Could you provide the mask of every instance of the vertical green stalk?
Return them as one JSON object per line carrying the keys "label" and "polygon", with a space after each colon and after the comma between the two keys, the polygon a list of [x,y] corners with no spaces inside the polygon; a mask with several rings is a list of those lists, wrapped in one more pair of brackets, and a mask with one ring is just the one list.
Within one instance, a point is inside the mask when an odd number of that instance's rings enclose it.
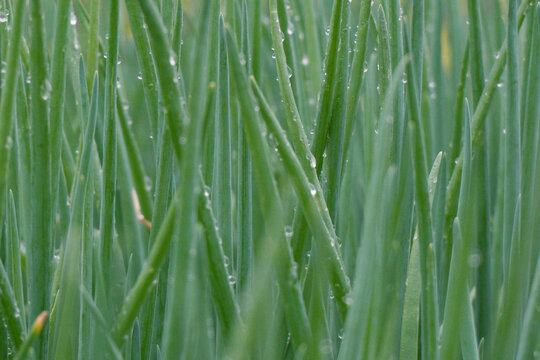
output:
{"label": "vertical green stalk", "polygon": [[470,200],[472,149],[471,130],[469,116],[466,116],[465,120],[464,137],[464,163],[459,198],[458,216],[455,218],[453,226],[453,238],[452,259],[450,268],[447,293],[444,311],[444,318],[442,326],[441,337],[440,360],[450,360],[455,359],[459,352],[458,344],[466,312],[462,310],[467,306],[466,300],[468,289],[468,273],[469,275],[468,263],[471,247],[469,234],[464,233],[461,224],[461,219],[467,219],[471,212]]}
{"label": "vertical green stalk", "polygon": [[219,20],[218,64],[217,101],[215,120],[215,125],[216,143],[220,146],[215,150],[214,171],[214,181],[216,188],[215,209],[223,242],[223,246],[225,253],[230,259],[234,259],[233,232],[232,183],[231,137],[231,124],[229,90],[229,68],[225,44],[224,26],[222,16]]}
{"label": "vertical green stalk", "polygon": [[130,25],[133,35],[135,46],[137,50],[137,58],[141,68],[141,74],[148,116],[150,121],[152,138],[154,139],[154,148],[157,149],[156,142],[159,134],[158,127],[158,116],[159,112],[158,107],[158,92],[157,81],[154,66],[154,62],[151,53],[150,45],[147,33],[144,27],[143,15],[138,6],[136,0],[125,0]]}
{"label": "vertical green stalk", "polygon": [[[478,148],[480,141],[480,137],[495,91],[498,87],[499,80],[505,68],[507,57],[507,53],[508,39],[506,39],[500,47],[497,58],[489,73],[488,78],[471,120],[471,133],[473,148]],[[448,188],[445,215],[446,213],[445,225],[446,233],[451,235],[453,219],[456,213],[459,193],[461,175],[463,167],[463,149],[457,159],[449,183]],[[529,0],[522,0],[519,8],[517,12],[517,30],[519,30],[524,20],[529,3]]]}
{"label": "vertical green stalk", "polygon": [[358,31],[356,35],[356,46],[354,49],[354,56],[352,61],[347,94],[347,102],[346,121],[344,145],[344,162],[346,160],[353,130],[354,122],[357,112],[360,97],[359,93],[362,82],[364,71],[368,30],[371,7],[371,0],[361,0],[360,9]]}
{"label": "vertical green stalk", "polygon": [[106,272],[111,266],[113,254],[113,247],[114,239],[116,192],[117,168],[117,126],[116,121],[117,71],[119,27],[119,0],[111,0],[110,5],[109,41],[107,59],[107,68],[105,88],[105,108],[104,112],[105,116],[103,144],[103,170],[102,179],[103,185],[101,197],[100,226],[100,233],[102,263]]}
{"label": "vertical green stalk", "polygon": [[[57,196],[59,184],[59,170],[61,158],[63,123],[65,77],[66,73],[66,65],[65,67],[68,27],[71,0],[62,0],[57,2],[54,49],[53,50],[51,80],[51,91],[49,109],[51,156],[51,180],[52,189],[51,198],[56,204],[58,201]],[[55,212],[51,212],[51,219]]]}
{"label": "vertical green stalk", "polygon": [[[42,1],[37,0],[30,3],[31,46],[30,51],[30,71],[32,77],[30,87],[31,102],[32,152],[31,163],[32,175],[31,220],[32,224],[31,237],[28,242],[30,254],[29,259],[30,269],[29,300],[30,298],[29,319],[36,318],[44,310],[49,309],[49,288],[50,284],[52,249],[50,215],[52,211],[51,206],[50,170],[48,118],[47,103],[50,97],[51,85],[47,77],[43,14]],[[47,357],[47,330],[43,337],[36,339],[36,353],[43,358]]]}
{"label": "vertical green stalk", "polygon": [[[433,248],[433,232],[431,214],[431,209],[428,192],[426,150],[421,123],[421,118],[416,76],[413,62],[408,63],[408,84],[409,108],[411,121],[414,126],[413,147],[414,182],[415,204],[418,226],[418,231],[422,290],[421,295],[421,318],[422,322],[421,331],[421,338],[425,348],[424,354],[426,359],[436,359],[438,355],[438,337],[439,319],[437,282],[435,258],[427,255]],[[406,48],[410,48],[408,43],[409,39],[405,32]]]}
{"label": "vertical green stalk", "polygon": [[343,4],[344,0],[335,0],[333,4],[330,31],[324,63],[324,76],[319,95],[319,101],[317,114],[315,122],[315,130],[311,148],[316,164],[316,168],[319,173],[322,168],[322,161],[324,150],[326,146],[327,134],[331,118],[333,97],[336,79],[338,52],[340,37],[341,22],[343,18]]}
{"label": "vertical green stalk", "polygon": [[518,275],[521,268],[519,251],[523,251],[520,244],[521,210],[520,206],[521,186],[521,168],[520,91],[518,61],[518,37],[517,0],[510,0],[508,4],[508,18],[507,35],[508,43],[507,84],[508,88],[507,103],[507,111],[504,126],[504,197],[503,209],[504,217],[502,238],[503,242],[503,266],[505,277],[503,288],[503,296],[499,304],[499,311],[493,341],[491,354],[504,357],[511,357],[515,352],[518,340],[517,335],[523,309],[521,297],[525,296],[524,286],[528,286],[528,279],[520,279],[524,274]]}
{"label": "vertical green stalk", "polygon": [[87,81],[89,84],[93,77],[93,75],[98,68],[99,40],[99,20],[100,0],[95,0],[90,2],[90,9],[88,31],[88,41],[86,49],[86,61],[88,70],[87,73]]}
{"label": "vertical green stalk", "polygon": [[2,89],[0,103],[0,134],[0,221],[3,221],[4,204],[5,186],[7,182],[9,160],[9,155],[13,140],[11,137],[13,120],[13,106],[15,103],[16,89],[19,65],[18,63],[20,47],[22,38],[22,29],[26,2],[22,0],[15,1],[14,16],[11,26],[11,31],[9,41],[9,50],[7,55],[6,72],[5,78],[2,79],[4,83]]}
{"label": "vertical green stalk", "polygon": [[227,48],[236,90],[241,103],[243,125],[250,149],[259,191],[259,195],[266,225],[266,233],[270,241],[279,244],[279,261],[274,265],[285,305],[285,313],[291,334],[293,343],[296,348],[303,346],[309,346],[311,341],[311,331],[302,297],[300,291],[295,264],[285,235],[281,203],[272,174],[268,157],[268,150],[259,125],[257,121],[257,116],[246,73],[241,63],[238,50],[231,33],[227,31]]}
{"label": "vertical green stalk", "polygon": [[344,153],[344,141],[346,126],[347,90],[349,71],[349,56],[350,46],[349,42],[350,34],[350,8],[351,2],[346,1],[343,6],[343,11],[340,30],[340,43],[338,55],[336,84],[334,92],[334,103],[332,111],[333,120],[329,127],[329,139],[327,149],[327,156],[325,160],[328,166],[328,181],[326,195],[329,212],[333,223],[337,223],[340,191],[343,174],[342,170]]}
{"label": "vertical green stalk", "polygon": [[7,273],[1,260],[0,261],[0,318],[15,349],[17,349],[22,345],[24,335],[23,324],[20,317],[20,312],[14,292]]}

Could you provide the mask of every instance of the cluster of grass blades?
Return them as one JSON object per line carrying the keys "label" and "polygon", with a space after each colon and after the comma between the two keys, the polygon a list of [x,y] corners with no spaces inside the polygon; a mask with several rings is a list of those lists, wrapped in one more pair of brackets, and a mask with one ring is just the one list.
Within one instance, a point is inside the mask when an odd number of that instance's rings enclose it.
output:
{"label": "cluster of grass blades", "polygon": [[283,359],[524,360],[540,358],[540,3],[536,0],[21,0],[0,0],[0,359]]}

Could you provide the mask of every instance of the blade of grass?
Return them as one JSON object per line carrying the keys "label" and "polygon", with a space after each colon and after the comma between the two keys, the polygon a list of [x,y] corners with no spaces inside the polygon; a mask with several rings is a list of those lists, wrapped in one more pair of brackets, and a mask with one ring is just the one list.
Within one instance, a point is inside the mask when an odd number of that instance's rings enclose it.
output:
{"label": "blade of grass", "polygon": [[334,292],[334,295],[337,300],[340,313],[344,320],[349,306],[350,286],[348,278],[344,271],[344,265],[337,249],[336,240],[331,233],[326,227],[322,213],[326,211],[326,207],[323,202],[324,208],[321,208],[315,197],[317,191],[315,186],[309,182],[307,175],[303,171],[300,160],[296,156],[292,147],[286,138],[285,133],[269,106],[253,77],[251,77],[251,83],[262,110],[262,117],[269,129],[277,139],[278,149],[283,158],[284,163],[291,175],[301,201],[302,207],[305,212],[307,220],[312,232],[316,238],[320,247],[321,256],[331,262],[329,266],[331,286]]}
{"label": "blade of grass", "polygon": [[82,266],[80,259],[83,245],[83,218],[86,190],[90,176],[91,158],[91,151],[98,113],[98,78],[96,73],[93,82],[91,109],[84,134],[83,146],[74,188],[72,211],[61,266],[62,267],[57,306],[54,322],[54,339],[51,354],[58,358],[76,358],[78,351],[77,347],[79,322],[78,318],[72,315],[78,313],[81,305],[79,295]]}
{"label": "blade of grass", "polygon": [[[59,183],[58,179],[61,158],[62,144],[64,102],[64,98],[66,70],[65,66],[68,29],[68,24],[71,6],[71,0],[62,0],[57,2],[56,12],[55,37],[51,67],[51,85],[49,108],[49,132],[51,148],[50,160],[52,193],[50,198],[57,202],[57,195]],[[51,212],[51,220],[54,213],[56,212]]]}
{"label": "blade of grass", "polygon": [[[471,129],[473,146],[475,149],[479,146],[480,136],[494,94],[498,83],[506,64],[508,39],[506,39],[501,46],[496,60],[489,73],[484,89],[473,114],[471,122]],[[460,180],[463,167],[463,149],[457,159],[448,185],[445,228],[447,233],[451,230],[451,224],[457,208]],[[517,30],[519,30],[524,20],[529,3],[529,0],[523,0],[521,3],[517,12]]]}
{"label": "blade of grass", "polygon": [[6,74],[3,83],[0,104],[0,118],[4,120],[0,122],[0,205],[0,221],[3,217],[5,187],[7,182],[9,152],[13,142],[11,137],[13,120],[13,106],[15,101],[18,71],[19,66],[18,61],[21,42],[23,36],[22,31],[23,22],[25,14],[25,1],[20,0],[15,3],[14,16],[11,26],[11,31],[9,41],[9,50],[7,55]]}
{"label": "blade of grass", "polygon": [[[141,74],[148,115],[151,125],[151,134],[153,139],[157,139],[158,133],[158,91],[156,75],[154,68],[154,62],[151,54],[150,45],[147,32],[144,27],[143,15],[138,6],[136,0],[126,0],[125,2],[130,25],[133,35],[134,41],[137,51],[137,56],[141,69]],[[145,215],[149,217],[149,213],[143,211]],[[155,143],[153,148],[156,148]]]}
{"label": "blade of grass", "polygon": [[[49,149],[47,103],[50,97],[51,85],[47,78],[46,67],[45,39],[42,0],[37,0],[30,3],[31,44],[30,49],[30,70],[31,74],[30,93],[32,141],[31,151],[32,185],[32,195],[30,200],[32,227],[28,245],[30,252],[29,260],[30,270],[29,299],[31,299],[28,318],[32,319],[37,317],[42,311],[49,308],[49,277],[52,272],[50,268],[50,262],[53,246],[50,238],[51,230],[50,222],[51,206],[50,190],[51,182]],[[36,352],[38,356],[43,357],[47,356],[47,328],[41,337],[36,340]]]}
{"label": "blade of grass", "polygon": [[248,80],[239,58],[237,48],[232,35],[228,30],[227,35],[227,48],[236,90],[241,101],[241,106],[244,130],[246,135],[252,156],[255,173],[260,193],[259,195],[267,227],[267,235],[271,241],[279,244],[279,251],[280,257],[279,264],[276,264],[276,272],[284,300],[287,305],[285,308],[287,320],[295,347],[310,345],[311,332],[300,290],[294,261],[285,237],[280,199],[273,178],[268,160],[268,151],[259,126],[252,96],[249,90]]}
{"label": "blade of grass", "polygon": [[23,360],[27,358],[30,350],[32,346],[35,341],[39,336],[42,331],[45,322],[48,315],[49,314],[45,311],[38,316],[34,322],[28,335],[21,346],[16,355],[14,359],[17,360]]}
{"label": "blade of grass", "polygon": [[[418,231],[422,290],[421,295],[421,311],[422,331],[421,336],[426,358],[435,359],[438,355],[438,338],[439,318],[436,264],[434,257],[429,257],[428,252],[433,251],[433,237],[431,213],[428,184],[427,166],[424,137],[422,125],[417,86],[418,82],[414,70],[414,64],[410,62],[407,69],[409,107],[411,123],[413,124],[413,155],[415,190],[415,203],[418,226]],[[405,30],[405,47],[407,51],[410,47],[408,35]]]}
{"label": "blade of grass", "polygon": [[[452,260],[450,264],[450,271],[444,311],[444,318],[442,323],[440,357],[441,360],[454,359],[459,353],[458,341],[464,318],[461,310],[466,304],[465,299],[467,295],[468,258],[470,254],[470,239],[462,237],[464,234],[460,223],[462,219],[466,219],[470,212],[471,207],[468,204],[470,195],[472,148],[471,128],[469,116],[465,116],[464,141],[464,151],[465,161],[463,167],[464,171],[462,176],[459,202],[458,215],[455,219],[452,233],[453,237]],[[467,238],[471,235],[466,234]]]}
{"label": "blade of grass", "polygon": [[216,108],[215,121],[216,147],[214,163],[214,182],[213,186],[216,191],[216,196],[214,202],[214,207],[218,222],[223,243],[223,249],[225,253],[230,259],[234,259],[233,228],[232,187],[231,130],[230,102],[229,89],[229,68],[226,51],[223,18],[220,17],[218,33],[219,33],[218,54],[218,77],[217,88],[218,92]]}
{"label": "blade of grass", "polygon": [[212,292],[214,295],[214,302],[218,310],[218,315],[222,329],[223,336],[227,338],[234,324],[241,321],[240,316],[240,309],[238,304],[235,299],[232,287],[231,277],[225,264],[225,255],[222,246],[222,242],[217,221],[213,213],[210,198],[210,189],[204,183],[201,174],[200,179],[204,190],[199,197],[199,215],[206,230],[206,249],[209,263],[210,281],[212,285]]}
{"label": "blade of grass", "polygon": [[[106,71],[105,90],[104,99],[105,103],[104,118],[103,156],[102,189],[101,200],[100,223],[100,236],[102,263],[105,269],[109,269],[113,258],[113,252],[116,197],[117,169],[117,123],[116,107],[117,85],[117,70],[119,27],[119,0],[112,0],[110,3],[110,9],[109,38]],[[109,281],[106,286],[109,287]]]}
{"label": "blade of grass", "polygon": [[371,2],[368,0],[362,0],[360,7],[358,30],[356,34],[356,45],[352,62],[347,95],[347,102],[346,121],[344,147],[344,161],[346,161],[351,137],[353,131],[354,119],[356,115],[359,101],[360,98],[359,93],[362,82],[364,72],[366,53],[366,49],[369,21],[371,9]]}
{"label": "blade of grass", "polygon": [[0,301],[1,305],[0,312],[2,319],[13,345],[17,350],[23,342],[24,331],[23,330],[23,324],[21,320],[19,307],[18,307],[16,298],[10,280],[2,262],[0,260]]}

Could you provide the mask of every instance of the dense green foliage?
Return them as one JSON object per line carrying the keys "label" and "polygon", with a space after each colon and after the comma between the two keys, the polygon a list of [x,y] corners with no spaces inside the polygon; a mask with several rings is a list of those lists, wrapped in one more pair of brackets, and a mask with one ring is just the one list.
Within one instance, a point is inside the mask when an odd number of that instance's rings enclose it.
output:
{"label": "dense green foliage", "polygon": [[100,0],[0,0],[0,359],[418,359],[427,360],[540,359],[540,3],[535,0]]}

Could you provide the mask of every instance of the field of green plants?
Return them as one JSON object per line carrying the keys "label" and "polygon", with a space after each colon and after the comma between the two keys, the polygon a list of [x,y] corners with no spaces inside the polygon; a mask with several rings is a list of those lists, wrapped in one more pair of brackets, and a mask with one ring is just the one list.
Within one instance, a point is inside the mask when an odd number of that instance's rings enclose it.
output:
{"label": "field of green plants", "polygon": [[523,360],[540,358],[540,1],[531,0],[0,0],[0,359],[66,359],[214,359]]}

